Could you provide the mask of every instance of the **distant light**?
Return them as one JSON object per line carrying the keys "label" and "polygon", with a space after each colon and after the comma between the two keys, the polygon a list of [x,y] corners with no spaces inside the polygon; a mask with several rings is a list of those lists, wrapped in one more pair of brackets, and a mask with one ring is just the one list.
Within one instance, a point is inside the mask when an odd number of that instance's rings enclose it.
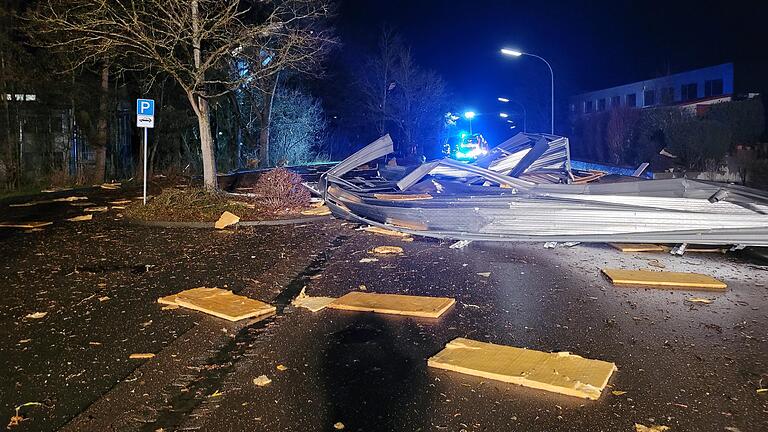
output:
{"label": "distant light", "polygon": [[499,115],[501,118],[507,118],[510,116],[506,113],[503,112],[499,113]]}
{"label": "distant light", "polygon": [[516,127],[516,125],[514,125],[509,128],[511,129],[515,129]]}
{"label": "distant light", "polygon": [[518,57],[524,54],[521,51],[509,49],[503,48],[505,49],[501,49],[501,53],[505,55],[517,57]]}
{"label": "distant light", "polygon": [[507,123],[513,124],[516,123],[512,120],[507,120]]}
{"label": "distant light", "polygon": [[497,98],[498,101],[504,103],[508,103],[509,101],[509,99],[501,97]]}
{"label": "distant light", "polygon": [[471,111],[468,111],[464,113],[464,117],[469,120],[473,119],[475,117],[476,113]]}

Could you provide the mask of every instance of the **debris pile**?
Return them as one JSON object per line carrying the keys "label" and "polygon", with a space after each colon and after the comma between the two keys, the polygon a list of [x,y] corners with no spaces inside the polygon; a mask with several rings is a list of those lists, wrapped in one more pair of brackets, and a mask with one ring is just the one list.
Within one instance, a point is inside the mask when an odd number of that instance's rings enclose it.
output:
{"label": "debris pile", "polygon": [[394,151],[389,135],[375,141],[338,164],[321,176],[317,189],[334,215],[385,229],[443,239],[496,241],[531,241],[635,243],[688,243],[721,245],[768,246],[768,193],[744,187],[687,179],[646,180],[640,177],[610,178],[572,170],[567,138],[544,134],[519,134],[490,151],[488,155],[472,164],[443,159],[408,168],[380,166],[375,173],[354,171],[357,167],[370,164]]}

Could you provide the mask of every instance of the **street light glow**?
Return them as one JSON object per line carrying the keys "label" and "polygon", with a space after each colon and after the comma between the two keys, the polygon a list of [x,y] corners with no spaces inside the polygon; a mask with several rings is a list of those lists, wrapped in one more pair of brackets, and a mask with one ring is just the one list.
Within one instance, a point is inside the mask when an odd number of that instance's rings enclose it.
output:
{"label": "street light glow", "polygon": [[473,119],[475,116],[476,115],[475,112],[471,111],[468,111],[464,113],[464,117],[469,120]]}
{"label": "street light glow", "polygon": [[497,100],[500,102],[504,103],[508,103],[510,99],[502,97],[498,97]]}
{"label": "street light glow", "polygon": [[499,113],[499,115],[501,118],[507,118],[510,116],[506,113],[503,112]]}
{"label": "street light glow", "polygon": [[502,54],[515,57],[519,57],[523,55],[524,54],[520,51],[511,49],[504,48],[500,50]]}

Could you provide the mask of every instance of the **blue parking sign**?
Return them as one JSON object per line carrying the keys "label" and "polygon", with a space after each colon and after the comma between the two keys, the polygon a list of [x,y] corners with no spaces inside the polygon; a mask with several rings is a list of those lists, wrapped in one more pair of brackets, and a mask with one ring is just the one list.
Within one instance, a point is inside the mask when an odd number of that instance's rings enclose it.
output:
{"label": "blue parking sign", "polygon": [[154,100],[148,99],[137,99],[137,115],[143,115],[154,116]]}
{"label": "blue parking sign", "polygon": [[154,128],[154,115],[155,107],[154,100],[148,99],[137,99],[137,127],[146,128]]}

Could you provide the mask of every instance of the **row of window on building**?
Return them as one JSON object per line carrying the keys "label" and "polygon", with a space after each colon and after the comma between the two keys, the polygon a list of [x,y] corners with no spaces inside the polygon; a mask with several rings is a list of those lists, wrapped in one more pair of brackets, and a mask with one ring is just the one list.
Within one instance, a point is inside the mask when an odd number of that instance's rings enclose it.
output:
{"label": "row of window on building", "polygon": [[[668,105],[676,102],[675,97],[674,87],[665,87],[658,90],[654,89],[650,89],[642,91],[642,105],[638,105],[638,93],[632,93],[626,94],[623,98],[623,105],[621,95],[615,95],[609,98],[600,98],[596,100],[587,100],[581,103],[579,109],[584,113],[588,113],[604,111],[610,106],[612,108],[621,106],[632,107],[647,107],[657,105]],[[704,82],[704,98],[723,95],[723,79],[713,79]],[[683,102],[698,99],[698,83],[689,83],[681,85],[680,90],[680,97],[678,101]],[[571,104],[571,111],[575,113],[578,110],[576,104]]]}

